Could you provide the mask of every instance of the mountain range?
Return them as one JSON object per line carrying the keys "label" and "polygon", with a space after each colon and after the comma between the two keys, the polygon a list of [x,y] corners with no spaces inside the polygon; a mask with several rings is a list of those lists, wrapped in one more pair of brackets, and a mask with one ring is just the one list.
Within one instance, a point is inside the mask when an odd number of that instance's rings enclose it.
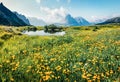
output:
{"label": "mountain range", "polygon": [[[81,17],[77,17],[75,18],[73,17],[69,14],[67,14],[64,19],[66,21],[63,23],[54,23],[55,25],[62,26],[83,26],[90,25],[90,23],[88,21]],[[41,19],[40,19],[33,17],[28,17],[28,19],[31,25],[37,26],[41,26],[50,25],[44,21]]]}
{"label": "mountain range", "polygon": [[[103,24],[116,23],[120,23],[120,17],[115,17],[108,19],[99,19],[94,22],[92,22],[92,23],[88,21],[82,17],[74,17],[76,18],[73,17],[69,14],[66,15],[64,21],[65,19],[65,23],[54,23],[55,25],[62,26],[85,26],[99,24]],[[30,17],[26,18],[24,15],[20,16],[19,15],[22,15],[17,13],[18,15],[16,15],[29,25],[32,24],[30,25],[39,26],[43,26],[48,25],[46,22],[41,19],[36,18],[34,17]]]}
{"label": "mountain range", "polygon": [[81,17],[74,17],[76,18],[73,17],[69,14],[67,14],[64,20],[65,20],[65,23],[57,23],[56,25],[69,26],[86,26],[91,24],[85,19]]}
{"label": "mountain range", "polygon": [[[49,24],[47,23],[41,19],[40,19],[33,17],[27,17],[23,15],[18,13],[19,12],[13,12],[3,5],[3,3],[0,3],[0,25],[16,26],[25,26],[29,25],[40,26],[44,26]],[[63,23],[54,23],[55,25],[64,26],[82,26],[93,25],[97,23],[99,24],[103,24],[116,23],[120,23],[120,17],[116,17],[109,19],[108,18],[105,22],[105,19],[103,23],[103,20],[96,21],[96,23],[91,23],[89,22],[85,19],[81,17],[75,17],[75,18],[69,14],[67,14],[64,19],[66,21]]]}
{"label": "mountain range", "polygon": [[4,25],[13,26],[25,26],[29,24],[27,24],[22,20],[20,18],[15,15],[17,14],[15,14],[3,5],[3,3],[0,3],[0,25]]}

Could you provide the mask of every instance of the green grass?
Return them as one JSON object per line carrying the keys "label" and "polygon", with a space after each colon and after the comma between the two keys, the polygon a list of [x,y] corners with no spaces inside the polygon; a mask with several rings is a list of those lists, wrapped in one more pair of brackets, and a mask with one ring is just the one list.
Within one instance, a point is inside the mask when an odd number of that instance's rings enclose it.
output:
{"label": "green grass", "polygon": [[0,29],[0,34],[1,32],[0,39],[0,81],[5,82],[13,82],[11,81],[18,82],[115,82],[113,81],[118,82],[120,81],[120,33],[120,27],[117,25],[105,25],[101,26],[96,26],[76,27],[64,28],[65,32],[66,30],[66,35],[62,36],[32,36],[22,35],[21,36],[20,31],[26,29],[26,27],[19,28],[13,27],[9,27],[1,26]]}

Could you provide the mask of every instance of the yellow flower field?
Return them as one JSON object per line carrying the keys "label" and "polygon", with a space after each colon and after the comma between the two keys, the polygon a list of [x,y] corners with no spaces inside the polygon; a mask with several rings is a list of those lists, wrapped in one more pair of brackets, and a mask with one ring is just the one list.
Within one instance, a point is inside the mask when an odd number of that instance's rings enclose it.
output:
{"label": "yellow flower field", "polygon": [[120,82],[120,26],[118,25],[107,25],[105,26],[97,26],[100,27],[95,30],[94,30],[96,26],[77,27],[73,27],[65,28],[64,29],[67,33],[63,36],[35,36],[21,35],[19,31],[20,30],[13,27],[9,27],[13,29],[13,32],[9,32],[4,29],[8,27],[3,26],[0,27],[0,78],[0,82]]}

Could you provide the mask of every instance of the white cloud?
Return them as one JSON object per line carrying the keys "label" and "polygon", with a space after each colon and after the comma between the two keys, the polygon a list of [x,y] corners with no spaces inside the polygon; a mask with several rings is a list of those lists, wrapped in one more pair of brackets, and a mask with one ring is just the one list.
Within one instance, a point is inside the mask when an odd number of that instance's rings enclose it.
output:
{"label": "white cloud", "polygon": [[107,18],[108,20],[108,16],[93,16],[85,18],[90,22],[95,23],[97,23],[104,22]]}
{"label": "white cloud", "polygon": [[[44,0],[36,0],[37,3],[39,3]],[[72,0],[67,0],[68,3],[72,2],[70,1]],[[55,1],[60,2],[62,0],[57,0]]]}
{"label": "white cloud", "polygon": [[62,7],[58,8],[54,8],[54,9],[46,7],[40,7],[41,14],[42,12],[44,15],[45,16],[41,19],[45,19],[43,20],[50,24],[53,23],[63,23],[66,21],[64,20],[67,13],[67,10],[66,9]]}
{"label": "white cloud", "polygon": [[42,1],[40,0],[36,0],[37,3],[40,3]]}

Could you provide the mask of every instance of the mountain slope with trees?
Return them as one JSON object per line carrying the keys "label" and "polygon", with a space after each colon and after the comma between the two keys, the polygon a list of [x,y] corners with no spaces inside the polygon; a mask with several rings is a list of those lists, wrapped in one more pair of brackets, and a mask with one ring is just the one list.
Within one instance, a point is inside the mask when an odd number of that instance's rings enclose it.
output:
{"label": "mountain slope with trees", "polygon": [[14,26],[25,26],[29,24],[27,24],[22,20],[19,18],[11,11],[2,4],[4,3],[0,3],[0,25]]}

